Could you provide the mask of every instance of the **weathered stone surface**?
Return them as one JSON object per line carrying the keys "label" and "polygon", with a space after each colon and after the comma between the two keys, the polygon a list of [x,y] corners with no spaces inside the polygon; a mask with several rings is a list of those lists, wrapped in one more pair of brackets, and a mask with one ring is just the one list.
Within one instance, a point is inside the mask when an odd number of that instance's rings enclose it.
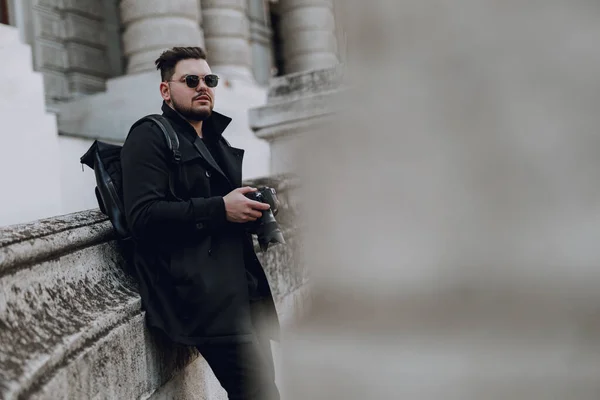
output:
{"label": "weathered stone surface", "polygon": [[44,6],[48,8],[56,8],[60,6],[62,4],[62,0],[32,0],[32,6]]}
{"label": "weathered stone surface", "polygon": [[179,0],[170,2],[158,1],[141,2],[130,0],[122,0],[120,4],[121,18],[124,29],[123,33],[124,55],[128,58],[127,73],[131,74],[154,70],[155,68],[154,62],[162,50],[175,46],[204,46],[204,39],[203,32],[200,26],[200,12],[197,0]]}
{"label": "weathered stone surface", "polygon": [[[227,69],[223,67],[235,67],[240,71],[244,68],[246,74],[249,74],[250,58],[251,53],[247,38],[237,37],[228,37],[224,35],[222,36],[206,37],[205,40],[207,51],[207,58],[213,70],[221,72]],[[229,73],[227,76],[231,76]]]}
{"label": "weathered stone surface", "polygon": [[[217,399],[226,397],[212,373],[195,349],[182,346],[174,346],[146,328],[135,281],[121,255],[110,222],[97,209],[0,229],[0,329],[0,399],[62,399],[77,400],[86,398]],[[289,244],[271,246],[267,252],[258,254],[264,263],[284,326],[290,325],[310,298],[305,285],[307,277],[293,255],[296,247],[292,222],[294,213],[287,192],[295,186],[293,180],[274,177],[245,183],[254,186],[269,185],[279,192],[282,207],[278,217]]]}
{"label": "weathered stone surface", "polygon": [[286,75],[272,79],[269,88],[267,105],[249,110],[249,117],[250,125],[257,137],[267,140],[271,148],[270,168],[273,174],[289,173],[296,173],[298,166],[298,153],[294,150],[299,144],[300,137],[316,129],[325,132],[322,128],[331,118],[335,113],[345,108],[347,103],[355,99],[349,89],[351,84],[347,78],[346,66],[339,64],[332,68],[314,70]]}
{"label": "weathered stone surface", "polygon": [[268,93],[268,106],[279,101],[285,101],[311,95],[316,93],[327,92],[337,90],[344,84],[344,66],[338,65],[336,67],[289,74],[279,77],[274,78],[270,81]]}
{"label": "weathered stone surface", "polygon": [[[68,77],[62,72],[48,70],[44,72],[43,77],[44,92],[46,95],[46,97],[51,96],[54,101],[64,100],[70,97],[69,83]],[[62,51],[61,56],[65,58],[64,62],[66,65],[66,54]],[[53,51],[52,49],[48,49],[49,53]]]}
{"label": "weathered stone surface", "polygon": [[204,9],[204,23],[203,25],[205,32],[209,33],[208,37],[223,37],[221,36],[232,37],[247,38],[249,34],[249,23],[248,18],[244,15],[245,10],[241,9],[237,10],[223,9]]}
{"label": "weathered stone surface", "polygon": [[136,20],[147,18],[159,18],[163,16],[169,16],[180,17],[188,19],[195,19],[197,22],[200,18],[200,10],[198,7],[198,2],[193,0],[175,0],[171,1],[151,0],[142,1],[136,0],[120,0],[120,14],[122,23],[126,25]]}
{"label": "weathered stone surface", "polygon": [[102,19],[104,3],[103,1],[93,0],[62,0],[62,9],[68,12],[73,12],[91,17],[93,18]]}
{"label": "weathered stone surface", "polygon": [[[34,51],[36,52],[35,65],[36,70],[42,70],[47,69],[62,73],[66,70],[68,63],[68,57],[65,50],[64,44],[56,42],[45,42],[39,41],[34,44]],[[52,87],[50,93],[57,93],[57,91]]]}
{"label": "weathered stone surface", "polygon": [[263,0],[248,0],[248,15],[250,20],[258,21],[264,23],[265,25],[268,24],[269,17],[268,12],[269,14],[269,8],[270,4],[268,4]]}
{"label": "weathered stone surface", "polygon": [[64,21],[64,38],[72,42],[78,42],[102,48],[106,48],[107,41],[105,25],[103,20],[96,20],[91,18],[87,18],[76,14],[67,14]]}
{"label": "weathered stone surface", "polygon": [[251,80],[251,49],[249,41],[250,36],[249,19],[247,13],[247,0],[201,0],[207,55],[208,60],[212,69],[224,75]]}
{"label": "weathered stone surface", "polygon": [[269,26],[264,24],[264,22],[253,20],[250,23],[250,41],[269,46],[271,45],[271,40],[272,32]]}
{"label": "weathered stone surface", "polygon": [[193,15],[184,17],[167,14],[146,19],[136,20],[126,25],[123,35],[124,53],[128,60],[127,72],[131,74],[156,69],[154,62],[163,50],[176,46],[204,46],[203,36],[196,19]]}
{"label": "weathered stone surface", "polygon": [[285,12],[295,9],[315,7],[318,7],[332,9],[333,7],[333,0],[278,0],[280,11]]}
{"label": "weathered stone surface", "polygon": [[281,18],[280,29],[283,40],[284,66],[286,74],[303,71],[333,67],[338,63],[337,50],[337,40],[335,36],[335,26],[332,1],[328,0],[280,0]]}
{"label": "weathered stone surface", "polygon": [[164,16],[163,18],[149,19],[145,19],[137,21],[129,25],[123,35],[123,39],[126,51],[126,55],[134,54],[139,51],[153,49],[157,58],[159,53],[156,49],[172,47],[179,43],[186,46],[197,46],[201,44],[199,41],[201,36],[195,20],[188,18],[181,18],[173,16]]}
{"label": "weathered stone surface", "polygon": [[73,72],[68,74],[69,84],[69,89],[72,94],[77,97],[83,95],[92,94],[101,91],[105,90],[106,86],[106,81],[100,78],[96,78],[87,74],[78,72]]}
{"label": "weathered stone surface", "polygon": [[273,79],[270,85],[267,105],[249,110],[249,118],[250,126],[258,137],[269,141],[271,148],[270,166],[273,174],[295,172],[297,159],[293,150],[298,143],[299,136],[320,126],[324,123],[348,101],[347,86],[345,82],[344,67],[339,65],[334,68],[304,72],[287,75]]}
{"label": "weathered stone surface", "polygon": [[[305,30],[310,31],[333,31],[335,28],[335,23],[333,14],[328,7],[314,7],[303,7],[294,9],[294,13],[288,12],[284,12],[281,19],[281,34],[288,36]],[[292,51],[294,50],[288,46],[288,50]]]}
{"label": "weathered stone surface", "polygon": [[44,13],[40,12],[36,13],[32,16],[33,20],[34,33],[41,38],[53,40],[60,40],[65,36],[64,28],[62,25],[62,19],[60,13],[56,11],[48,11]]}
{"label": "weathered stone surface", "polygon": [[257,136],[265,138],[265,136],[261,134],[260,129],[279,126],[294,121],[305,122],[310,119],[330,115],[339,109],[339,101],[344,93],[337,91],[330,91],[332,92],[317,93],[310,96],[300,96],[284,102],[279,102],[250,110],[249,119],[251,128],[257,131]]}
{"label": "weathered stone surface", "polygon": [[[113,2],[90,0],[72,0],[50,1],[45,0],[32,2],[23,6],[24,20],[28,23],[26,36],[32,45],[34,53],[35,69],[45,75],[46,102],[53,105],[57,103],[66,101],[80,94],[78,90],[71,91],[68,75],[77,72],[92,80],[97,79],[105,81],[107,77],[121,73],[121,60],[120,42],[113,40],[120,28],[114,23],[117,5]],[[87,90],[97,92],[103,89],[104,85],[100,84],[93,87],[88,87]]]}
{"label": "weathered stone surface", "polygon": [[110,238],[110,232],[106,230],[110,224],[105,216],[97,211],[89,211],[79,213],[39,220],[33,223],[3,227],[0,231],[0,246],[3,250],[0,254],[0,273],[23,264],[28,264],[48,258],[51,254],[56,253],[59,249],[63,250],[93,244],[95,240],[104,240],[102,235],[106,235],[106,241]]}
{"label": "weathered stone surface", "polygon": [[75,72],[85,73],[92,76],[105,78],[109,76],[109,66],[106,62],[106,53],[104,48],[98,48],[75,42],[67,42],[65,45],[65,49],[67,53],[68,67],[68,73]]}

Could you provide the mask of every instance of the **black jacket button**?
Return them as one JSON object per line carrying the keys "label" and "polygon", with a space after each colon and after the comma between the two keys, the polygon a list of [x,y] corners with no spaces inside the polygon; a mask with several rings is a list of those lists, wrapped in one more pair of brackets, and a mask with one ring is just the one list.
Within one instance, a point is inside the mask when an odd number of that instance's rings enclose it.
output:
{"label": "black jacket button", "polygon": [[204,228],[204,224],[202,223],[197,223],[196,226],[196,228],[200,230]]}
{"label": "black jacket button", "polygon": [[212,248],[209,248],[208,253],[210,255],[212,255]]}
{"label": "black jacket button", "polygon": [[206,171],[205,172],[206,177],[210,178],[211,176],[210,170],[209,172],[208,170]]}

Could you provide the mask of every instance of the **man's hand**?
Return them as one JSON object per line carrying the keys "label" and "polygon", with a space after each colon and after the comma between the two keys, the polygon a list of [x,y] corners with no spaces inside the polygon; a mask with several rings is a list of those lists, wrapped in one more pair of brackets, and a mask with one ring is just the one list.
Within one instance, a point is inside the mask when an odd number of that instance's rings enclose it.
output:
{"label": "man's hand", "polygon": [[257,190],[256,188],[248,187],[242,187],[234,190],[229,193],[223,198],[225,203],[226,217],[229,222],[242,223],[254,221],[262,216],[262,211],[266,210],[270,208],[269,204],[255,201],[250,199],[245,196],[246,193],[253,192]]}

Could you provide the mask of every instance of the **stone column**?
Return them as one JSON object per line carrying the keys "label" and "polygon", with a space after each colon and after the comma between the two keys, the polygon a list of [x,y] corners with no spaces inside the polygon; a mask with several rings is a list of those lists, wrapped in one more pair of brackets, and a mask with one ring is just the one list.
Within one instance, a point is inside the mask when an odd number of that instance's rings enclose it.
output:
{"label": "stone column", "polygon": [[250,23],[250,41],[252,56],[252,63],[254,76],[257,82],[262,85],[267,85],[271,79],[272,61],[272,32],[268,15],[268,11],[264,0],[249,0],[249,12],[248,12]]}
{"label": "stone column", "polygon": [[199,6],[197,0],[171,0],[167,1],[157,0],[148,1],[128,0],[121,0],[120,7],[122,23],[124,27],[123,39],[124,53],[127,59],[127,74],[133,74],[153,70],[155,60],[163,50],[175,46],[204,46],[204,39],[202,30],[200,26],[201,19]]}
{"label": "stone column", "polygon": [[247,0],[201,0],[206,47],[209,62],[213,71],[233,77],[252,79],[251,66],[251,57],[249,19],[247,13]]}
{"label": "stone column", "polygon": [[283,42],[284,60],[284,68],[286,74],[314,69],[320,69],[334,66],[338,63],[337,52],[337,46],[335,34],[335,25],[332,0],[280,0],[281,14],[280,29]]}

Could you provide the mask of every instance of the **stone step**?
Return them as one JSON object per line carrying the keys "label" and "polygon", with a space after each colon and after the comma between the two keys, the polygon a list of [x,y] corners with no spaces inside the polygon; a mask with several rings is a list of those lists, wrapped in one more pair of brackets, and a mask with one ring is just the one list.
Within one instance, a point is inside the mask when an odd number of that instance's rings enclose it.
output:
{"label": "stone step", "polygon": [[60,192],[60,153],[58,142],[55,116],[50,114],[33,114],[23,107],[0,108],[0,121],[2,121],[2,136],[4,145],[0,147],[0,171],[12,171],[18,168],[18,173],[2,173],[2,183],[5,188],[10,188],[11,196],[4,196],[0,216],[0,225],[7,225],[61,213]]}
{"label": "stone step", "polygon": [[33,70],[33,59],[31,47],[20,42],[18,35],[18,31],[14,28],[0,25],[0,60],[2,60],[2,74],[0,74],[0,109],[8,110],[28,109],[30,113],[36,114],[45,114],[44,82],[43,81],[43,75]]}
{"label": "stone step", "polygon": [[18,29],[8,25],[0,24],[0,48],[9,45],[20,43],[19,34]]}
{"label": "stone step", "polygon": [[3,76],[0,76],[0,110],[25,110],[31,115],[44,115],[46,112],[43,78],[42,74],[35,72],[26,72],[19,78],[7,79]]}
{"label": "stone step", "polygon": [[0,46],[0,59],[2,63],[2,74],[0,74],[0,83],[4,84],[6,82],[16,79],[20,81],[26,80],[28,76],[33,73],[32,52],[30,46],[17,42],[16,43],[8,44],[4,46]]}

